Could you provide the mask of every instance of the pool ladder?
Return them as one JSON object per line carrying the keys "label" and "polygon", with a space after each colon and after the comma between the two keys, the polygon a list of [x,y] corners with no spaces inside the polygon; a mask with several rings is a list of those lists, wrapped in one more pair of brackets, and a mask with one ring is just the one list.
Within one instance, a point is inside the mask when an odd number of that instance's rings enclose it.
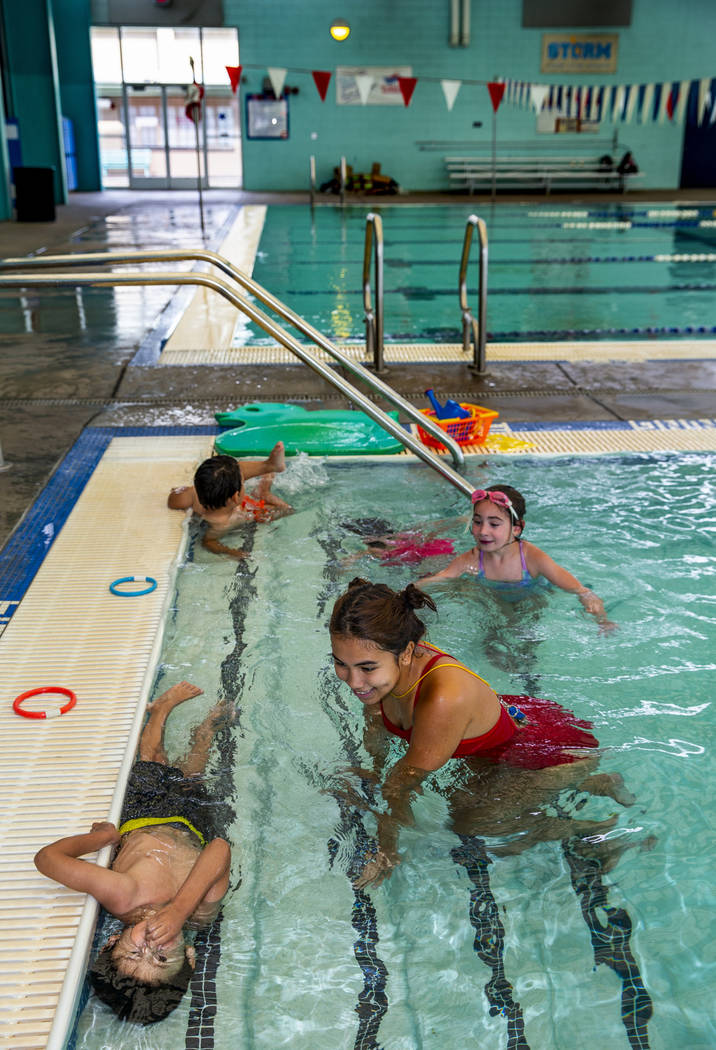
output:
{"label": "pool ladder", "polygon": [[[484,375],[486,371],[487,264],[488,260],[487,231],[485,221],[472,213],[467,220],[459,273],[459,300],[462,322],[462,338],[464,354],[469,355],[472,347],[473,361],[469,367],[476,375]],[[373,356],[372,367],[377,375],[385,374],[383,312],[383,286],[384,248],[382,218],[372,212],[367,215],[364,248],[364,260],[362,281],[366,336],[366,353]],[[467,288],[467,276],[472,238],[477,230],[479,249],[479,270],[478,313],[476,319],[469,307]],[[374,257],[375,297],[371,297],[371,253]]]}
{"label": "pool ladder", "polygon": [[90,253],[0,259],[0,271],[23,271],[18,273],[0,275],[0,287],[72,287],[83,286],[196,285],[206,287],[220,294],[245,315],[360,408],[372,419],[465,495],[470,496],[474,488],[455,470],[433,453],[415,436],[375,404],[364,394],[322,361],[281,326],[225,281],[211,274],[196,272],[124,272],[36,273],[40,269],[60,269],[66,267],[152,262],[174,262],[191,260],[213,264],[236,283],[294,327],[353,375],[360,379],[442,443],[451,454],[455,466],[464,466],[464,454],[460,446],[431,419],[423,414],[380,378],[344,354],[329,340],[291,309],[219,254],[207,249],[190,250],[156,250]]}

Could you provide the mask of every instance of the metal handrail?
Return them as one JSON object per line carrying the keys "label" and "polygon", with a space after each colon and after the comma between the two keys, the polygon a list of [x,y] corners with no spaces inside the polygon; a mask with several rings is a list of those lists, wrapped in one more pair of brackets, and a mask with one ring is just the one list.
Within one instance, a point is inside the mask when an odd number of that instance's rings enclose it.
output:
{"label": "metal handrail", "polygon": [[[384,363],[383,293],[384,243],[382,221],[380,216],[372,212],[366,216],[366,229],[365,233],[363,275],[362,279],[366,332],[366,353],[373,356],[373,367],[376,374],[385,374],[387,370]],[[370,278],[371,264],[371,249],[374,245],[375,281],[375,309],[372,304]]]}
{"label": "metal handrail", "polygon": [[455,471],[433,454],[418,440],[356,388],[315,357],[292,336],[246,299],[238,294],[224,281],[207,274],[174,272],[157,273],[104,273],[46,274],[22,273],[0,277],[0,287],[85,286],[198,285],[212,289],[220,294],[329,383],[362,408],[366,414],[465,495],[471,496],[473,487]]}
{"label": "metal handrail", "polygon": [[[459,299],[462,318],[463,350],[467,355],[471,341],[473,346],[473,363],[470,370],[483,375],[486,370],[486,329],[487,307],[487,263],[488,259],[487,230],[484,220],[473,214],[467,220],[459,276]],[[480,252],[479,265],[478,319],[476,321],[469,307],[466,280],[472,236],[477,228]]]}
{"label": "metal handrail", "polygon": [[98,263],[200,261],[211,263],[307,337],[338,362],[353,375],[359,378],[437,439],[448,449],[456,466],[464,466],[464,454],[460,446],[432,419],[426,416],[384,381],[344,354],[326,337],[277,298],[219,254],[208,249],[169,249],[119,252],[77,253],[52,256],[40,256],[0,259],[0,270],[42,269]]}
{"label": "metal handrail", "polygon": [[314,155],[309,156],[309,161],[310,203],[312,207],[315,203],[316,183],[316,160]]}

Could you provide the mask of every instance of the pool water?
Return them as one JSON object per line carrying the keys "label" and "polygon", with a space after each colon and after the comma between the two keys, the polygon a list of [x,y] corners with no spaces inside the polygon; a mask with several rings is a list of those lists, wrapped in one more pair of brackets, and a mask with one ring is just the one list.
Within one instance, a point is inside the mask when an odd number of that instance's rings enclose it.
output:
{"label": "pool water", "polygon": [[[252,526],[241,538],[251,557],[239,563],[211,555],[194,541],[180,570],[155,691],[184,678],[202,686],[206,694],[173,712],[166,731],[170,758],[184,749],[190,727],[219,696],[236,703],[236,724],[219,737],[212,770],[217,791],[230,780],[237,817],[232,830],[234,886],[206,944],[202,939],[193,992],[164,1023],[144,1030],[120,1023],[90,997],[78,1024],[76,1045],[87,1050],[211,1046],[224,1050],[444,1049],[465,1046],[567,1050],[590,1047],[706,1050],[713,1045],[710,861],[711,704],[713,673],[714,456],[673,455],[471,461],[467,473],[474,484],[511,483],[527,496],[527,536],[601,595],[618,630],[603,635],[570,594],[543,587],[514,603],[468,579],[432,587],[440,615],[428,615],[430,640],[479,670],[499,692],[519,693],[528,686],[592,720],[604,750],[602,769],[620,772],[638,801],[626,809],[605,798],[560,798],[581,819],[619,818],[606,839],[629,846],[602,882],[607,900],[592,897],[589,927],[561,843],[547,841],[514,856],[490,856],[499,840],[462,844],[448,826],[441,785],[460,773],[456,761],[435,776],[414,804],[415,824],[401,832],[402,863],[387,882],[360,895],[350,882],[375,829],[374,817],[345,792],[361,784],[347,769],[370,762],[363,747],[361,705],[333,674],[326,625],[334,600],[356,573],[401,587],[419,574],[415,567],[380,565],[369,558],[346,563],[362,544],[343,524],[376,512],[399,528],[443,518],[458,551],[467,547],[463,498],[419,465],[292,462],[276,488],[298,511],[273,525]],[[654,1007],[647,1029],[629,1021],[629,992],[642,984]],[[592,942],[612,916],[628,943],[609,942],[597,966]],[[512,987],[512,1007],[502,1014],[493,981],[502,967]],[[608,963],[615,955],[630,962],[623,1008],[621,978]],[[475,929],[487,930],[478,954]]]}
{"label": "pool water", "polygon": [[[713,336],[716,326],[716,228],[713,205],[681,207],[638,202],[579,206],[485,204],[476,202],[472,205],[321,208],[269,206],[253,273],[254,278],[330,338],[337,341],[365,340],[362,275],[366,215],[371,210],[381,215],[384,233],[385,341],[462,343],[458,288],[459,268],[467,217],[475,212],[487,223],[489,252],[487,328],[489,341],[594,339]],[[264,332],[242,321],[235,332],[234,346],[270,342]],[[475,237],[468,277],[469,303],[477,313],[478,250]]]}

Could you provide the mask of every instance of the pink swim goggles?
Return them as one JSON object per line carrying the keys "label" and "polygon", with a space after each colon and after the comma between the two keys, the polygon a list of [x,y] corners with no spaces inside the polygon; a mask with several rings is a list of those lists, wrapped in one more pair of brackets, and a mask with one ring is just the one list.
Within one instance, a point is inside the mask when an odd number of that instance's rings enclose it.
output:
{"label": "pink swim goggles", "polygon": [[487,500],[498,506],[508,510],[514,522],[519,522],[519,518],[509,497],[503,492],[498,490],[490,491],[483,489],[477,489],[472,492],[471,498],[471,502],[475,504],[482,501]]}

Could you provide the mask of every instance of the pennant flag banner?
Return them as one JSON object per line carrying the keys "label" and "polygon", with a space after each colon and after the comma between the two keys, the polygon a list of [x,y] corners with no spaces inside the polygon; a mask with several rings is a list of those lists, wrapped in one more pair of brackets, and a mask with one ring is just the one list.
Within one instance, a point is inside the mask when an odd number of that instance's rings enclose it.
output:
{"label": "pennant flag banner", "polygon": [[545,85],[536,85],[532,84],[530,89],[531,91],[531,103],[536,111],[539,113],[543,107],[549,88]]}
{"label": "pennant flag banner", "polygon": [[506,86],[504,82],[490,82],[487,85],[494,112],[496,113],[499,107],[505,92]]}
{"label": "pennant flag banner", "polygon": [[405,107],[409,106],[417,82],[417,78],[411,77],[397,76],[398,82],[404,101]]}
{"label": "pennant flag banner", "polygon": [[444,95],[448,111],[452,110],[456,98],[461,86],[461,81],[457,80],[441,80],[441,85]]}
{"label": "pennant flag banner", "polygon": [[225,67],[229,77],[233,94],[236,94],[240,81],[242,69],[242,66],[227,66]]}
{"label": "pennant flag banner", "polygon": [[312,74],[317,90],[322,101],[325,101],[328,87],[331,77],[331,72],[325,71],[320,71],[314,70]]}
{"label": "pennant flag banner", "polygon": [[355,80],[359,95],[362,104],[365,105],[371,90],[374,80],[373,76],[366,74],[356,75]]}
{"label": "pennant flag banner", "polygon": [[271,67],[268,69],[268,73],[272,86],[274,94],[278,100],[281,98],[286,77],[287,71],[285,68]]}

